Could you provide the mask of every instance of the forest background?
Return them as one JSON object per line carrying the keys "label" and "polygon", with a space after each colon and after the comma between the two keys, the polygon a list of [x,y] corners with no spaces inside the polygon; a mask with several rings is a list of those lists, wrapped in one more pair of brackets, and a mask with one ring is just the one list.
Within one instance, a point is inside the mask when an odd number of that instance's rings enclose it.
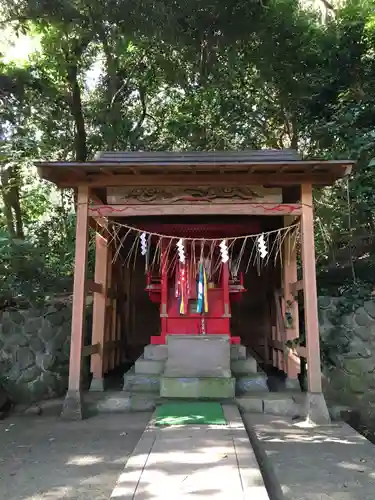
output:
{"label": "forest background", "polygon": [[[31,303],[57,293],[70,292],[72,284],[75,214],[73,193],[60,191],[38,178],[32,162],[43,159],[84,161],[105,150],[232,150],[295,147],[305,158],[354,159],[359,163],[350,178],[315,194],[317,262],[320,293],[365,295],[371,292],[374,283],[375,175],[375,1],[225,0],[53,0],[0,0],[0,193],[0,308],[17,299]],[[93,266],[92,248],[88,265]]]}

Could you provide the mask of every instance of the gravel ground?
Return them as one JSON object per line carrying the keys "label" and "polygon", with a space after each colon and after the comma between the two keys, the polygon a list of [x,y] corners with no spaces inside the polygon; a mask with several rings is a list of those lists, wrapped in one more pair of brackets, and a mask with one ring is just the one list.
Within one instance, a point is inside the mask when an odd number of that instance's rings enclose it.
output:
{"label": "gravel ground", "polygon": [[117,478],[141,436],[150,418],[151,413],[143,412],[139,413],[101,415],[79,422],[67,422],[55,417],[25,417],[12,417],[0,422],[0,500],[53,500],[58,499],[81,500],[108,500],[115,485]]}

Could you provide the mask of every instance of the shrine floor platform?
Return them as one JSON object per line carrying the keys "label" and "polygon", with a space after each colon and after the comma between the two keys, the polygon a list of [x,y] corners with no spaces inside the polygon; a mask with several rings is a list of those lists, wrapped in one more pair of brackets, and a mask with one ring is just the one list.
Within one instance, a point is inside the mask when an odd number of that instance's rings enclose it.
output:
{"label": "shrine floor platform", "polygon": [[154,415],[120,476],[111,496],[111,500],[167,500],[188,499],[203,500],[246,500],[269,500],[260,469],[238,410],[234,405],[223,405],[226,425],[189,425],[156,427]]}

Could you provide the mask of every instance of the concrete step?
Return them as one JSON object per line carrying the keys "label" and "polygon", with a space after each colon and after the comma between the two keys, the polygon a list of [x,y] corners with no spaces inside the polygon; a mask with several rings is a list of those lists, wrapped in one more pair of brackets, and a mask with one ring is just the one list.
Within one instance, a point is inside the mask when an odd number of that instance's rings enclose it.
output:
{"label": "concrete step", "polygon": [[[161,361],[167,359],[167,345],[154,345],[150,344],[144,347],[144,359],[149,360],[156,360]],[[237,344],[233,344],[231,347],[231,360],[246,359],[247,356],[246,351],[246,347],[242,345]]]}
{"label": "concrete step", "polygon": [[267,380],[267,375],[264,373],[255,373],[242,376],[236,377],[236,394],[242,394],[251,392],[268,391]]}
{"label": "concrete step", "polygon": [[155,393],[159,394],[160,388],[160,375],[136,374],[131,370],[124,375],[124,381],[123,390],[129,392],[133,393],[138,392],[144,392]]}
{"label": "concrete step", "polygon": [[257,373],[257,363],[254,357],[249,357],[246,359],[242,359],[232,360],[231,363],[231,369],[234,375],[236,376],[245,375],[253,373]]}
{"label": "concrete step", "polygon": [[298,417],[302,416],[303,409],[300,403],[301,399],[299,401],[289,393],[282,393],[258,392],[260,393],[248,394],[236,397],[236,402],[238,406],[242,411],[252,413],[262,413],[280,416]]}
{"label": "concrete step", "polygon": [[160,396],[164,398],[209,399],[230,399],[235,397],[235,378],[230,378],[212,377],[208,378],[200,377],[169,377],[161,376],[160,381]]}
{"label": "concrete step", "polygon": [[160,375],[164,370],[165,360],[155,360],[145,359],[142,355],[135,363],[135,373],[137,374],[156,375]]}
{"label": "concrete step", "polygon": [[161,361],[165,361],[167,358],[167,346],[165,345],[152,345],[150,344],[144,347],[144,359],[146,360]]}
{"label": "concrete step", "polygon": [[125,395],[127,395],[129,401],[129,405],[130,411],[151,411],[155,409],[157,402],[159,398],[159,394],[154,392],[150,393],[144,392],[146,393],[128,393],[125,391],[123,391]]}
{"label": "concrete step", "polygon": [[242,345],[238,344],[234,344],[232,345],[231,346],[231,350],[230,354],[232,362],[233,361],[242,359],[241,360],[247,359],[246,358],[247,356],[246,351],[246,347]]}

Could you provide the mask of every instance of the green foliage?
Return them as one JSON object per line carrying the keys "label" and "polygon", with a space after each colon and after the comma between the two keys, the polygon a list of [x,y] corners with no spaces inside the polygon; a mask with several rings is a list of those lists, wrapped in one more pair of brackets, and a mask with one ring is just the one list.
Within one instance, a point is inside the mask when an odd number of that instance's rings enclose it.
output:
{"label": "green foliage", "polygon": [[11,184],[1,181],[3,204],[0,215],[0,227],[3,237],[0,249],[1,271],[5,290],[15,294],[39,295],[43,290],[64,289],[63,282],[71,276],[74,244],[74,208],[70,194],[63,195],[37,177],[32,165],[36,159],[89,159],[99,150],[203,150],[295,147],[306,157],[351,158],[359,161],[348,185],[344,182],[316,194],[316,226],[317,260],[324,287],[324,277],[345,269],[344,279],[356,280],[364,255],[372,256],[372,246],[361,244],[364,235],[374,234],[375,205],[373,163],[375,156],[375,57],[375,21],[373,1],[347,2],[323,23],[316,11],[303,9],[297,0],[271,0],[246,2],[242,0],[189,0],[185,2],[155,1],[70,0],[51,2],[0,0],[1,22],[16,34],[25,33],[38,38],[40,48],[20,66],[15,62],[0,62],[0,152],[1,172],[7,172]]}

